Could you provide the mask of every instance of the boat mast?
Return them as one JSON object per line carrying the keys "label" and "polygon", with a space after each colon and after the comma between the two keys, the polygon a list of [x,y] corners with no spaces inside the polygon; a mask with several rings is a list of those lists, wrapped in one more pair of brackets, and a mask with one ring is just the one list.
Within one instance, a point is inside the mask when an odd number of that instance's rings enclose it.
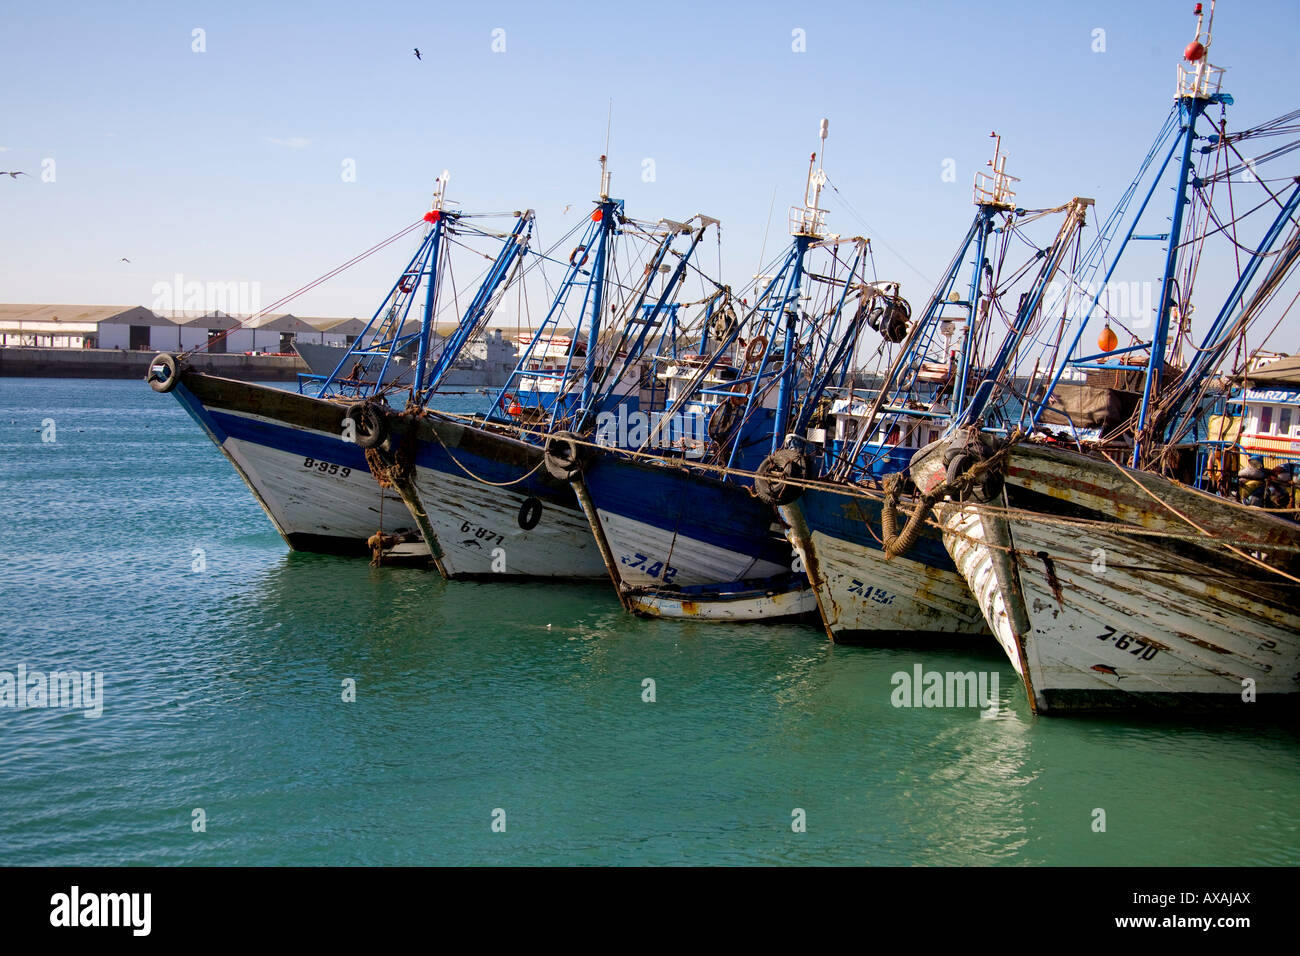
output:
{"label": "boat mast", "polygon": [[952,412],[953,418],[960,418],[966,404],[971,352],[974,342],[972,331],[977,315],[987,236],[990,230],[993,217],[1000,211],[1012,211],[1015,207],[1015,194],[1010,185],[1018,179],[1007,174],[1005,167],[1007,158],[1000,150],[1001,137],[993,130],[989,136],[995,140],[994,157],[986,163],[992,170],[992,174],[977,171],[973,188],[973,201],[977,207],[977,217],[973,240],[975,244],[968,295],[965,303],[956,302],[951,304],[966,306],[967,316],[953,396],[954,402]]}
{"label": "boat mast", "polygon": [[602,311],[605,299],[604,291],[609,240],[617,224],[615,214],[617,203],[609,198],[610,174],[607,167],[607,155],[601,155],[600,201],[592,216],[592,220],[600,224],[599,238],[588,296],[591,302],[586,351],[586,357],[579,415],[583,416],[591,406],[595,373],[595,361],[602,320]]}
{"label": "boat mast", "polygon": [[436,296],[438,289],[435,277],[438,268],[441,248],[444,191],[449,180],[449,170],[444,170],[437,180],[431,209],[425,218],[432,222],[432,247],[426,261],[428,281],[417,356],[415,381],[412,385],[412,398],[417,399],[423,393],[428,376],[427,364],[429,344],[431,336]]}
{"label": "boat mast", "polygon": [[[774,453],[783,446],[793,392],[797,384],[798,370],[791,361],[799,320],[799,294],[802,284],[805,254],[810,245],[822,237],[824,230],[825,210],[819,208],[820,193],[827,179],[823,167],[817,164],[818,151],[811,155],[803,209],[794,211],[797,216],[794,234],[796,252],[787,287],[788,293],[779,305],[772,326],[773,338],[783,320],[785,327],[782,354],[782,377],[777,397],[771,441],[770,452]],[[829,123],[824,117],[819,126],[819,151],[823,158]],[[749,395],[751,404],[757,392],[756,386]],[[738,441],[732,452],[733,460],[739,447]]]}
{"label": "boat mast", "polygon": [[1169,326],[1176,303],[1174,295],[1178,257],[1182,244],[1184,209],[1189,202],[1188,193],[1192,185],[1193,144],[1196,138],[1196,123],[1208,105],[1214,102],[1230,103],[1232,98],[1219,92],[1223,71],[1208,62],[1214,6],[1211,0],[1209,20],[1205,21],[1201,2],[1195,5],[1197,21],[1196,36],[1184,51],[1184,61],[1193,65],[1189,68],[1179,63],[1176,96],[1179,113],[1182,150],[1162,279],[1160,300],[1155,327],[1149,350],[1149,356],[1136,428],[1131,465],[1139,468],[1143,446],[1148,440],[1146,433],[1152,410],[1152,396],[1159,391],[1168,341]]}

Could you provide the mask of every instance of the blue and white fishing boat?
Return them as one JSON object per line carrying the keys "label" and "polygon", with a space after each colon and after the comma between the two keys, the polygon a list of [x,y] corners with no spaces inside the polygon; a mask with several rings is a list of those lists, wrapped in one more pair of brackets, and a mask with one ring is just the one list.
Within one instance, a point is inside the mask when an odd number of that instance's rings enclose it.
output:
{"label": "blue and white fishing boat", "polygon": [[[792,242],[771,275],[759,276],[754,285],[755,303],[738,322],[716,329],[704,327],[695,359],[669,380],[668,418],[680,413],[707,417],[707,447],[693,457],[656,446],[654,433],[634,451],[588,446],[570,474],[619,596],[629,610],[646,615],[721,620],[769,620],[816,615],[816,600],[775,512],[770,490],[782,475],[806,474],[813,435],[821,433],[822,395],[847,379],[859,336],[876,309],[906,309],[895,285],[866,280],[867,241],[827,235],[819,197],[825,178],[812,156],[804,205],[791,210]],[[820,258],[816,270],[808,265],[813,254]]]}
{"label": "blue and white fishing boat", "polygon": [[[641,223],[626,217],[622,200],[609,198],[608,175],[602,168],[601,194],[564,266],[564,277],[546,316],[526,344],[518,366],[485,415],[456,417],[421,405],[402,416],[410,436],[409,446],[385,453],[388,458],[408,460],[395,479],[446,577],[489,575],[596,580],[605,574],[605,564],[569,481],[547,470],[543,445],[549,435],[604,412],[641,412],[641,401],[655,390],[643,387],[639,362],[652,335],[677,316],[675,306],[694,253],[715,221]],[[618,250],[635,243],[640,251],[621,257]],[[635,274],[617,279],[618,269],[628,269]],[[604,334],[621,326],[621,336]]]}
{"label": "blue and white fishing boat", "polygon": [[[1020,308],[1033,308],[1061,260],[1044,254],[1026,225],[1048,219],[1056,211],[1018,209],[998,137],[990,174],[979,173],[974,186],[975,218],[917,322],[893,332],[894,339],[903,338],[896,352],[881,356],[888,364],[875,391],[854,391],[832,404],[833,428],[825,447],[826,474],[818,480],[782,489],[778,509],[815,592],[823,622],[832,640],[857,642],[989,633],[981,611],[945,548],[937,528],[927,522],[914,524],[912,541],[902,548],[888,534],[891,510],[897,523],[898,483],[918,450],[936,440],[962,411],[981,372],[971,361],[980,318],[1003,311],[1003,302],[1028,287]],[[969,281],[959,290],[963,264],[969,267]]]}
{"label": "blue and white fishing boat", "polygon": [[[504,233],[487,231],[472,217],[444,207],[442,179],[431,212],[385,244],[419,228],[424,234],[415,252],[362,333],[329,375],[301,375],[297,392],[205,374],[187,367],[184,355],[159,354],[152,362],[148,382],[157,392],[171,392],[230,461],[289,546],[296,550],[359,554],[368,548],[394,556],[427,557],[430,552],[400,495],[372,476],[373,449],[388,437],[380,434],[388,398],[403,390],[422,398],[436,390],[446,365],[473,332],[484,325],[528,243],[532,225],[532,211],[517,215],[512,229]],[[439,307],[439,271],[445,268],[452,243],[473,243],[480,255],[483,248],[498,247],[486,278],[462,317],[454,343],[448,343],[436,368],[427,360],[432,324]],[[420,298],[421,285],[425,290],[418,320],[409,314]]]}

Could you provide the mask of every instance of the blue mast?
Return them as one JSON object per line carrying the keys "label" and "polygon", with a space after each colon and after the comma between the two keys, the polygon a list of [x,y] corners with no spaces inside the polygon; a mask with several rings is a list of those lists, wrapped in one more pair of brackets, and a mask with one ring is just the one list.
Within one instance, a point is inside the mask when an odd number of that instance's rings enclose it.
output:
{"label": "blue mast", "polygon": [[1174,305],[1174,292],[1178,255],[1181,244],[1184,208],[1190,201],[1186,196],[1191,185],[1192,155],[1196,122],[1208,103],[1207,99],[1191,94],[1179,97],[1180,133],[1182,140],[1182,154],[1175,190],[1175,199],[1164,266],[1158,315],[1151,343],[1139,414],[1134,436],[1134,446],[1131,465],[1138,468],[1153,390],[1158,389],[1162,373],[1168,338],[1169,323]]}

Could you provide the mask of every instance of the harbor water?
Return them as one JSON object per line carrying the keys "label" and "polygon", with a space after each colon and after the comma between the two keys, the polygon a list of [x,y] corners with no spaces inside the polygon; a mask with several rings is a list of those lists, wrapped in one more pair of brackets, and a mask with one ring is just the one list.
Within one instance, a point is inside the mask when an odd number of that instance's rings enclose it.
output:
{"label": "harbor water", "polygon": [[[366,560],[290,553],[231,466],[175,401],[133,381],[0,379],[0,486],[5,508],[0,575],[0,676],[73,671],[103,675],[97,717],[89,707],[0,706],[0,865],[161,864],[724,864],[1295,865],[1300,862],[1300,744],[1294,725],[1217,717],[1034,718],[1017,677],[993,641],[872,648],[833,646],[818,628],[639,620],[623,612],[608,585],[446,582],[425,568],[370,567]],[[920,672],[977,673],[998,690],[991,706],[925,706],[921,693],[899,693]],[[443,399],[442,407],[465,412],[486,400],[473,394]]]}

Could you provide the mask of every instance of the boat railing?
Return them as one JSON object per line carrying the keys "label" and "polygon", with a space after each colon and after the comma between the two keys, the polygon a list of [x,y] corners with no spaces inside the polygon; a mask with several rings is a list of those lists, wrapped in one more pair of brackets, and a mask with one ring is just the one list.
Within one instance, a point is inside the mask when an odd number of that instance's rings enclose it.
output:
{"label": "boat railing", "polygon": [[789,227],[791,235],[805,235],[818,236],[822,234],[825,229],[826,210],[812,207],[796,206],[791,206],[789,213]]}
{"label": "boat railing", "polygon": [[1177,68],[1177,97],[1207,98],[1219,94],[1225,69],[1211,64],[1203,58],[1190,68],[1184,63],[1178,63]]}

